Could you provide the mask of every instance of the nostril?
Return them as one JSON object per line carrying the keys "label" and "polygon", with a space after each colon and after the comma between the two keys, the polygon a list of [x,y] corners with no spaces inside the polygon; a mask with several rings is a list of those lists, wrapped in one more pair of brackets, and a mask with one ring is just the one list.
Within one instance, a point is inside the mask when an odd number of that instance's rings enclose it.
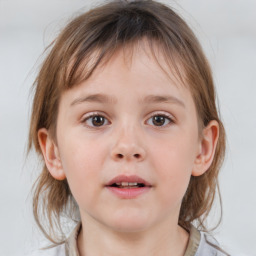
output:
{"label": "nostril", "polygon": [[[121,154],[117,154],[117,158],[122,159],[124,156]],[[140,159],[140,154],[134,154],[134,157],[138,159],[139,157]]]}

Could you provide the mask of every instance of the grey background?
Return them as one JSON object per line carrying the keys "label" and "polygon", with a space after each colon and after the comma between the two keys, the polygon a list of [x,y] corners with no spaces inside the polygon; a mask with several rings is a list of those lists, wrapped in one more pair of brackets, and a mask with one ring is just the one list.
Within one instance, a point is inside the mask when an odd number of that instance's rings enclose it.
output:
{"label": "grey background", "polygon": [[[220,176],[220,181],[224,208],[222,224],[214,233],[218,240],[235,255],[256,255],[256,162],[256,102],[255,98],[256,92],[256,0],[181,0],[179,1],[164,1],[175,7],[189,23],[198,36],[211,63],[218,92],[220,109],[227,132],[228,143],[226,160]],[[25,157],[25,148],[27,140],[30,104],[29,90],[32,84],[41,61],[39,57],[45,48],[51,41],[69,18],[84,7],[95,5],[95,1],[67,0],[0,0],[0,158],[0,255],[22,255],[43,241],[34,224],[31,212],[31,197],[29,192],[33,181],[38,173],[34,171],[38,165],[33,154],[27,161]],[[210,217],[210,222],[214,221],[214,214]],[[217,207],[214,212],[219,212]]]}

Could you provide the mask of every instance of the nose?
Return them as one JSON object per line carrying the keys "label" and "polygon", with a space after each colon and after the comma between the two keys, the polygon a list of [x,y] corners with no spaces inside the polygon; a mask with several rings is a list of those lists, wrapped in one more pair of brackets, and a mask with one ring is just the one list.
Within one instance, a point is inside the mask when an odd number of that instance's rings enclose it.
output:
{"label": "nose", "polygon": [[119,135],[114,146],[113,147],[111,151],[111,158],[115,161],[124,161],[122,160],[131,161],[141,161],[145,160],[146,152],[143,146],[138,138],[136,138],[135,131],[131,132],[129,133],[131,134],[125,134],[123,133]]}

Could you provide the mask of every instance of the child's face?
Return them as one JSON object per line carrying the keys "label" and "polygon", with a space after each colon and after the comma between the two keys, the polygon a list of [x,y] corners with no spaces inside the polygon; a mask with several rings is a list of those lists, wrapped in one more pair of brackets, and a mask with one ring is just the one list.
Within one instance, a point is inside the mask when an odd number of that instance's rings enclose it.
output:
{"label": "child's face", "polygon": [[[133,55],[131,62],[125,60],[122,51],[116,54],[104,67],[96,69],[95,73],[87,80],[81,84],[63,93],[60,103],[57,124],[57,144],[54,153],[59,164],[52,173],[57,178],[60,173],[67,178],[71,191],[79,206],[82,219],[95,221],[113,229],[126,231],[143,230],[161,222],[170,220],[177,223],[182,199],[186,191],[191,176],[197,167],[196,163],[201,151],[201,143],[198,136],[198,121],[195,107],[190,91],[177,82],[171,81],[150,55],[142,50],[136,50]],[[150,186],[146,188],[111,189],[108,185],[111,180],[120,175],[127,176],[136,175],[148,182]]]}

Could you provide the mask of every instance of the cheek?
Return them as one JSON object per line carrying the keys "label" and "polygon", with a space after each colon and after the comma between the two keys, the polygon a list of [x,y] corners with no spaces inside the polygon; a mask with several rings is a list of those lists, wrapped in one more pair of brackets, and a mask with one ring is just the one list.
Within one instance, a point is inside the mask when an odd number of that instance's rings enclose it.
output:
{"label": "cheek", "polygon": [[[188,133],[180,132],[176,133],[158,141],[151,141],[152,145],[153,146],[149,147],[151,157],[150,158],[155,160],[155,162],[162,167],[158,169],[168,169],[173,170],[169,174],[173,173],[177,174],[187,172],[191,172],[191,168],[193,165],[196,155],[198,144],[194,133],[191,134],[187,132]],[[157,147],[154,145],[160,145]]]}
{"label": "cheek", "polygon": [[83,144],[81,140],[77,140],[73,138],[72,142],[66,138],[60,145],[61,149],[60,154],[63,170],[65,173],[72,193],[78,203],[87,198],[88,200],[93,199],[93,195],[97,194],[97,190],[100,186],[103,154],[102,151],[99,151],[99,147],[93,142],[88,141]]}
{"label": "cheek", "polygon": [[[88,175],[91,173],[95,173],[96,169],[97,169],[98,165],[102,164],[104,158],[103,156],[105,151],[104,147],[104,143],[100,143],[99,141],[95,141],[95,139],[91,139],[90,137],[86,136],[82,133],[77,132],[77,133],[73,132],[67,136],[62,136],[63,140],[61,142],[59,146],[60,150],[60,156],[63,168],[66,174],[69,175],[70,172],[74,173],[75,172],[79,175]],[[99,148],[99,144],[101,145]]]}
{"label": "cheek", "polygon": [[161,147],[150,152],[153,157],[150,158],[155,160],[152,163],[157,173],[158,184],[161,188],[162,197],[158,197],[165,201],[165,203],[172,201],[174,203],[179,203],[182,199],[185,193],[188,186],[194,164],[195,157],[196,153],[195,152],[196,146],[195,139],[191,139],[191,136],[184,136],[184,132],[182,136],[175,136],[161,144]]}

